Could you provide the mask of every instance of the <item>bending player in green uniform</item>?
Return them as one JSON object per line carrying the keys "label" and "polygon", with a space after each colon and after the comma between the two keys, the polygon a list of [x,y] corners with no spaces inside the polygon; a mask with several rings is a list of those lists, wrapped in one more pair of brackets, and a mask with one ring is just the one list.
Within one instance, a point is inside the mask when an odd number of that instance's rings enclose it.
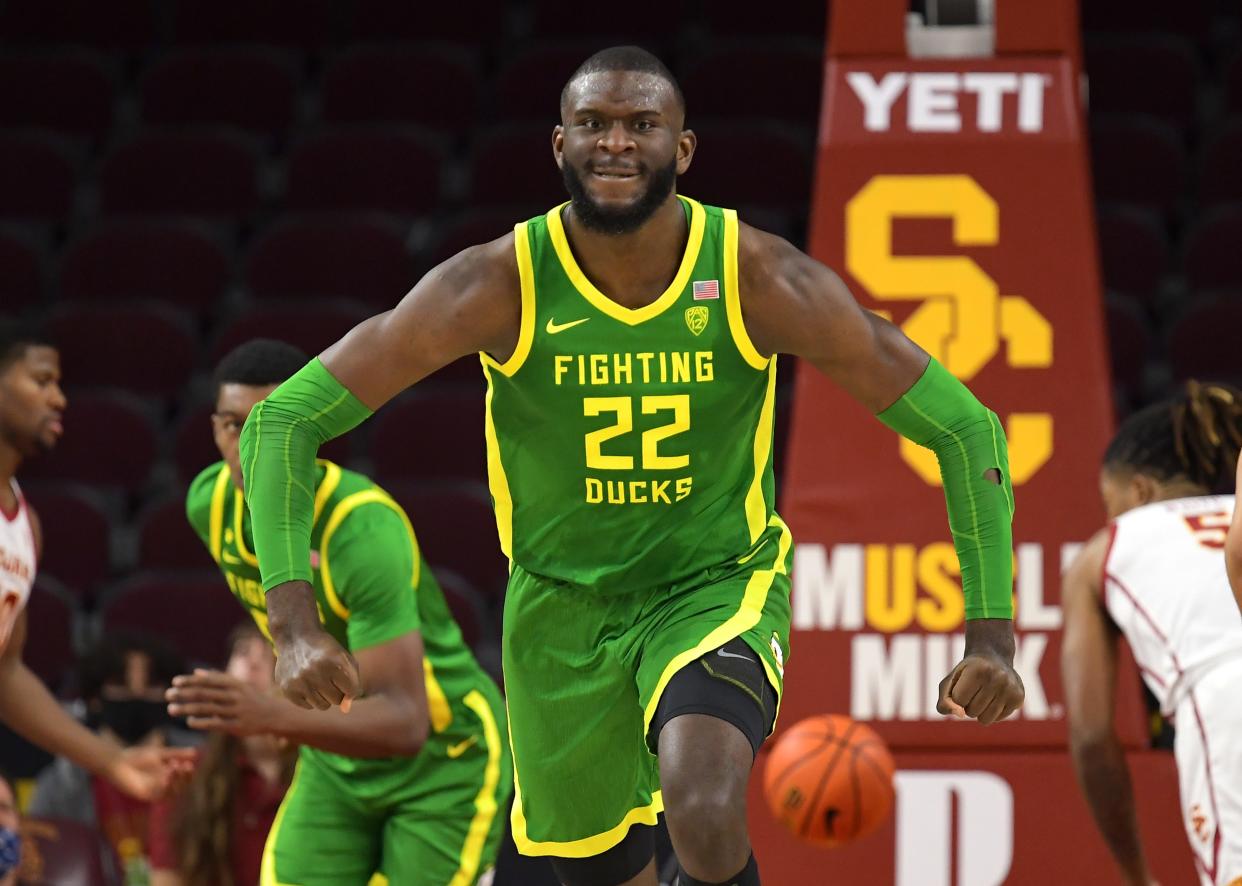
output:
{"label": "bending player in green uniform", "polygon": [[1000,423],[956,379],[891,324],[859,308],[837,275],[780,239],[739,223],[735,213],[679,197],[674,183],[689,167],[696,145],[677,83],[658,59],[635,47],[618,47],[594,55],[568,80],[550,145],[572,199],[493,242],[470,248],[428,273],[396,307],[361,324],[256,408],[241,435],[242,458],[273,634],[281,651],[277,680],[290,700],[321,708],[351,700],[359,682],[353,662],[316,620],[306,558],[314,512],[310,484],[316,446],[358,424],[397,393],[460,356],[479,351],[489,383],[486,429],[490,481],[502,547],[513,562],[504,620],[503,657],[515,768],[514,837],[522,853],[549,855],[564,884],[655,884],[651,826],[662,807],[681,867],[680,884],[760,882],[746,831],[745,792],[754,754],[773,726],[788,652],[790,533],[774,510],[772,443],[776,353],[797,354],[821,369],[895,430],[934,450],[939,459],[966,598],[966,655],[942,683],[939,709],[991,723],[1013,713],[1024,694],[1012,665],[1011,486]]}
{"label": "bending player in green uniform", "polygon": [[[170,714],[189,717],[191,727],[242,734],[271,733],[302,745],[293,783],[271,830],[262,866],[262,884],[364,884],[379,870],[394,886],[490,883],[512,782],[503,705],[499,691],[472,656],[420,551],[405,512],[380,488],[364,476],[319,460],[307,478],[314,503],[309,552],[304,546],[301,559],[313,581],[316,616],[335,643],[355,655],[360,688],[348,714],[305,710],[278,696],[265,696],[224,673],[202,671],[176,679],[168,693]],[[242,496],[237,437],[253,406],[306,363],[306,356],[288,344],[259,338],[242,345],[224,358],[215,373],[214,438],[224,460],[205,469],[192,483],[186,503],[189,520],[221,569],[233,593],[270,638],[249,518]]]}

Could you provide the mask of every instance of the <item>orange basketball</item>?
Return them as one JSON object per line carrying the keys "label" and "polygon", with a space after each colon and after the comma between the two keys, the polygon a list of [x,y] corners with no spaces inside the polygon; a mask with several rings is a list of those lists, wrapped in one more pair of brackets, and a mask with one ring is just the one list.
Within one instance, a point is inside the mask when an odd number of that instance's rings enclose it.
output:
{"label": "orange basketball", "polygon": [[827,714],[804,719],[785,732],[768,753],[764,776],[765,796],[774,815],[802,840],[828,847],[841,845],[873,832],[888,816],[892,807],[894,762],[885,744],[873,730],[842,715]]}

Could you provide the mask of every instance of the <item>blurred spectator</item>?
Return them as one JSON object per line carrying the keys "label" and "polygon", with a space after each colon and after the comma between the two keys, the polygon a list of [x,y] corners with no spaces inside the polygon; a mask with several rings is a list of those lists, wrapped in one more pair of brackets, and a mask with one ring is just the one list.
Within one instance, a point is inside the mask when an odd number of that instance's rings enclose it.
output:
{"label": "blurred spectator", "polygon": [[[166,799],[151,809],[149,851],[152,868],[151,886],[243,886],[258,883],[263,849],[275,815],[291,780],[297,751],[284,740],[264,735],[240,737],[213,732],[205,745],[191,784],[181,797]],[[265,693],[273,691],[274,655],[269,644],[253,624],[244,624],[231,633],[226,673]]]}
{"label": "blurred spectator", "polygon": [[21,860],[21,844],[20,823],[14,790],[6,777],[0,774],[0,886],[15,886],[18,882],[18,870]]}
{"label": "blurred spectator", "polygon": [[[79,688],[87,710],[87,724],[98,731],[101,737],[122,747],[164,746],[172,723],[162,698],[173,677],[184,670],[184,661],[158,638],[136,633],[116,633],[107,637],[78,663]],[[152,805],[132,798],[65,758],[58,758],[39,775],[28,813],[33,817],[75,821],[98,828],[119,855],[126,884],[145,884],[150,880],[147,853],[148,816]]]}

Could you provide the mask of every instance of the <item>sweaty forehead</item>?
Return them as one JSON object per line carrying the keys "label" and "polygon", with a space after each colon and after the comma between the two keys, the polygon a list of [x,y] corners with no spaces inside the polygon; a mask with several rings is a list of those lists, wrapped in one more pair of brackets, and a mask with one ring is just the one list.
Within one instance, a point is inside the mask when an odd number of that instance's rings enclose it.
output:
{"label": "sweaty forehead", "polygon": [[660,112],[671,117],[676,116],[679,110],[675,92],[667,80],[658,74],[633,71],[603,71],[580,75],[572,80],[566,92],[564,111],[569,114],[586,107],[617,114],[650,111]]}

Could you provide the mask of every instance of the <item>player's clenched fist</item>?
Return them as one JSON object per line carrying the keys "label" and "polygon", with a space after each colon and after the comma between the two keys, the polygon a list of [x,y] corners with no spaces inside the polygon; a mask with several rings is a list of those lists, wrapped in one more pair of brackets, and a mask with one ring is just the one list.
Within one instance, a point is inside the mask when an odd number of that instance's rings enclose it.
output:
{"label": "player's clenched fist", "polygon": [[275,677],[280,690],[289,700],[303,708],[325,710],[336,704],[347,713],[352,702],[361,692],[361,678],[357,663],[353,656],[322,628],[318,618],[313,589],[307,582],[295,581],[279,585],[266,593],[269,627],[277,655]]}
{"label": "player's clenched fist", "polygon": [[981,619],[967,622],[965,655],[962,660],[940,683],[937,710],[940,714],[973,718],[986,725],[1005,719],[1021,707],[1025,695],[1022,681],[1013,667],[1014,641],[1011,621],[1002,619]]}

